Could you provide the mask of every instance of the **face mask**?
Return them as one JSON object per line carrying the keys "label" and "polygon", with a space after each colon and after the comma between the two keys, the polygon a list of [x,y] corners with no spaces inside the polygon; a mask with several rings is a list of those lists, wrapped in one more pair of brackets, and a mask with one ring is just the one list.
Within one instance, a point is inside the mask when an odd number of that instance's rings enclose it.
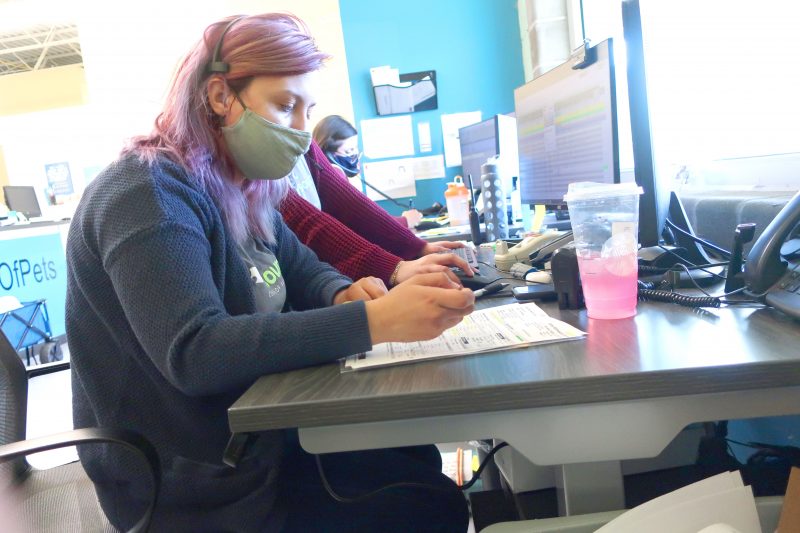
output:
{"label": "face mask", "polygon": [[249,179],[279,179],[288,175],[296,165],[298,158],[308,151],[311,141],[311,133],[272,123],[245,107],[244,113],[233,126],[221,128],[224,139],[236,164],[245,177]]}
{"label": "face mask", "polygon": [[347,177],[355,177],[360,171],[360,156],[357,154],[350,156],[345,156],[333,154],[329,156],[332,163],[341,168],[345,173]]}

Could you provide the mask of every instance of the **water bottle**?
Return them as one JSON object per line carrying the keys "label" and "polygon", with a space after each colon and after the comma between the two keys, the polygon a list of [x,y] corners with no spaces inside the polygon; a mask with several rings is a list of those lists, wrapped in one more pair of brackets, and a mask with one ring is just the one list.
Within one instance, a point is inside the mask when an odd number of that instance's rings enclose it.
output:
{"label": "water bottle", "polygon": [[499,239],[507,239],[509,235],[507,216],[506,196],[503,187],[502,178],[499,174],[497,160],[491,157],[481,168],[482,175],[481,180],[484,205],[484,218],[486,230],[486,241],[490,242]]}
{"label": "water bottle", "polygon": [[456,176],[454,182],[448,183],[448,188],[444,194],[447,206],[450,226],[464,225],[469,224],[469,201],[470,193],[464,185],[461,176]]}

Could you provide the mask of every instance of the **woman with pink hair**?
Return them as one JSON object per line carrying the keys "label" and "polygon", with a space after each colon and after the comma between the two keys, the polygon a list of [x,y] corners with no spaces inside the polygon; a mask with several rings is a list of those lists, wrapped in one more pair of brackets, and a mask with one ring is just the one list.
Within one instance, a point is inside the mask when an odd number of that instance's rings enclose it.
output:
{"label": "woman with pink hair", "polygon": [[[473,310],[474,298],[449,271],[416,275],[388,291],[381,279],[366,278],[353,282],[322,262],[287,228],[276,208],[287,191],[285,178],[310,147],[306,124],[314,102],[314,79],[326,56],[319,51],[300,20],[284,13],[229,18],[212,24],[180,65],[152,133],[135,139],[87,189],[71,225],[67,248],[68,271],[67,326],[71,354],[75,427],[116,426],[139,432],[156,445],[163,466],[161,491],[152,529],[159,531],[466,531],[468,516],[465,499],[456,486],[442,474],[431,446],[335,454],[319,464],[336,491],[356,501],[339,504],[325,490],[314,458],[300,449],[292,432],[274,431],[253,436],[235,470],[221,463],[230,436],[226,409],[261,375],[330,362],[387,341],[410,341],[434,338]],[[127,529],[137,520],[151,489],[137,464],[120,450],[97,446],[79,452],[106,514],[118,529]]]}

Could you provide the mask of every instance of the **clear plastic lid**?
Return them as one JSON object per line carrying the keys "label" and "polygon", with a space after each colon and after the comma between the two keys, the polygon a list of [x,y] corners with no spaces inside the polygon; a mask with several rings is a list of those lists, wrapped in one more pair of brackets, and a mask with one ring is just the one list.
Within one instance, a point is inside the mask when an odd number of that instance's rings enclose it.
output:
{"label": "clear plastic lid", "polygon": [[643,189],[634,182],[628,182],[616,184],[609,184],[590,182],[577,182],[568,184],[568,191],[564,198],[567,203],[571,201],[578,201],[591,200],[621,196],[638,195],[643,194]]}

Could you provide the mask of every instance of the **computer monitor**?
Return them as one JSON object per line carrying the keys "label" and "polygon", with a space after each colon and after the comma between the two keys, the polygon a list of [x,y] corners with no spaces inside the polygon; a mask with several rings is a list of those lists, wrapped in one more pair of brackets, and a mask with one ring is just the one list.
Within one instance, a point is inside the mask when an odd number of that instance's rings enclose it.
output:
{"label": "computer monitor", "polygon": [[41,217],[42,213],[37,199],[34,187],[30,186],[4,186],[3,188],[5,203],[9,210],[21,213],[28,218],[37,217]]}
{"label": "computer monitor", "polygon": [[481,122],[460,128],[459,133],[463,177],[466,183],[467,178],[470,174],[477,189],[480,183],[481,167],[489,158],[500,155],[501,164],[505,165],[503,173],[507,183],[504,183],[504,188],[508,195],[511,191],[511,178],[518,175],[518,163],[516,121],[514,117],[499,114]]}
{"label": "computer monitor", "polygon": [[[639,223],[640,261],[649,262],[663,255],[663,262],[669,265],[678,262],[690,265],[713,263],[710,258],[694,238],[694,232],[678,196],[670,190],[669,180],[659,180],[655,167],[655,158],[652,140],[645,65],[645,47],[642,29],[642,19],[639,0],[622,0],[622,19],[627,58],[627,76],[635,181],[643,190],[639,205]],[[670,238],[664,239],[664,230],[667,219],[684,232],[668,232]],[[705,277],[713,281],[714,275],[707,270],[693,273],[696,280]],[[664,244],[678,247],[669,251]]]}
{"label": "computer monitor", "polygon": [[661,190],[655,171],[648,101],[641,16],[638,0],[622,0],[622,18],[627,60],[627,78],[634,166],[635,181],[644,190],[639,202],[639,241],[642,247],[651,247],[659,245],[667,214],[669,203],[669,192]]}
{"label": "computer monitor", "polygon": [[521,199],[523,203],[561,206],[569,183],[585,181],[612,183],[620,182],[614,70],[612,40],[608,39],[592,47],[597,59],[582,68],[576,68],[576,61],[572,59],[516,89],[514,95],[518,137]]}

